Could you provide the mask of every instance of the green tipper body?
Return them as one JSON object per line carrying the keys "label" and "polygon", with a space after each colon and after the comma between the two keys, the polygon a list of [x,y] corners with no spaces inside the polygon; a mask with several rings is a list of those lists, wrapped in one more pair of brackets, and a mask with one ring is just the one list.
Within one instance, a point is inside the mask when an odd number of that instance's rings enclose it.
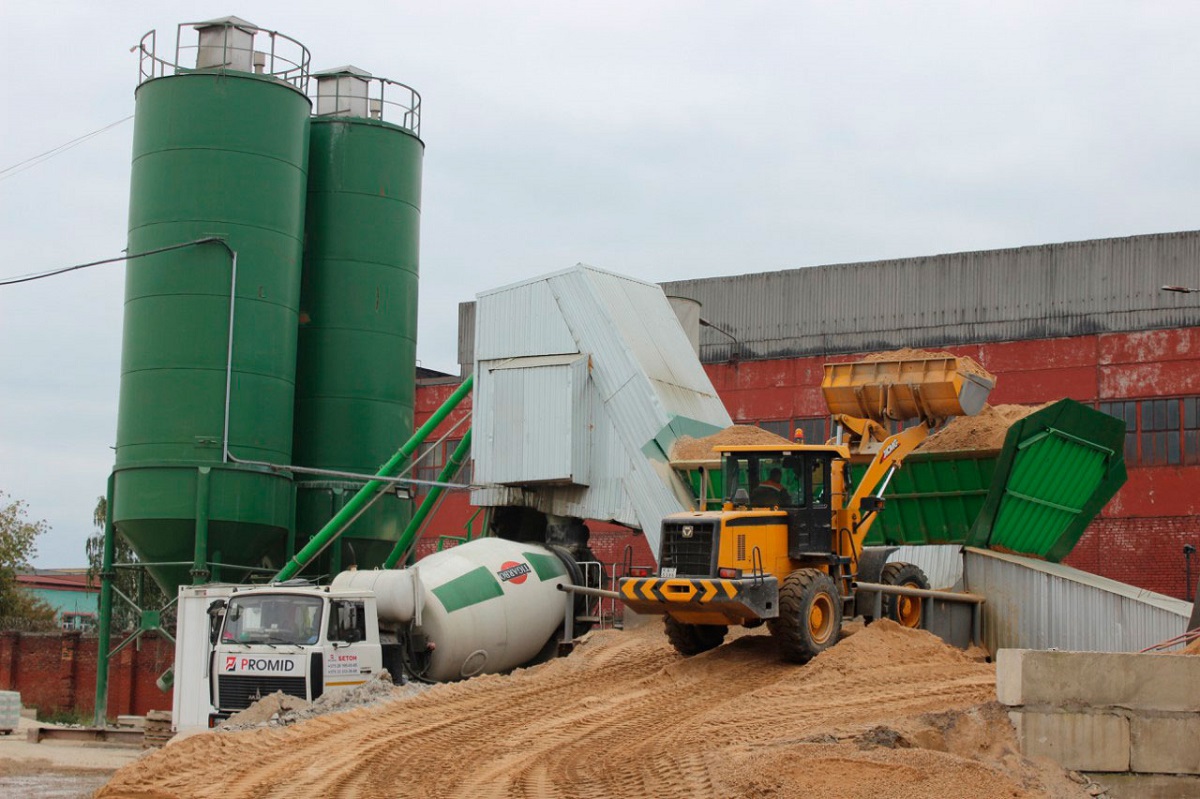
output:
{"label": "green tipper body", "polygon": [[[312,119],[294,431],[296,465],[372,475],[413,432],[422,142],[409,131],[385,122],[361,118],[329,117]],[[315,566],[318,572],[336,571],[348,564],[349,546],[360,569],[382,564],[405,527],[411,511],[409,503],[387,493],[369,508]],[[322,527],[361,485],[333,477],[297,476],[297,534],[301,545]]]}
{"label": "green tipper body", "polygon": [[1124,422],[1071,400],[1061,400],[1012,424],[1000,452],[974,452],[912,453],[895,475],[885,493],[886,505],[865,543],[870,544],[965,544],[1032,556],[1058,562],[1069,554],[1090,522],[1125,481]]}
{"label": "green tipper body", "polygon": [[[238,257],[228,448],[237,458],[287,464],[291,461],[297,325],[309,137],[309,100],[293,87],[273,79],[248,74],[192,72],[149,80],[137,89],[128,247],[134,253],[212,236],[222,237]],[[194,558],[252,567],[277,566],[286,558],[294,504],[290,476],[222,463],[231,275],[231,254],[219,244],[206,244],[130,261],[127,267],[124,333],[114,492],[114,523],[144,561],[184,563],[150,569],[171,596],[177,585],[192,581],[189,571]],[[243,580],[247,573],[234,569],[212,574],[226,580]]]}

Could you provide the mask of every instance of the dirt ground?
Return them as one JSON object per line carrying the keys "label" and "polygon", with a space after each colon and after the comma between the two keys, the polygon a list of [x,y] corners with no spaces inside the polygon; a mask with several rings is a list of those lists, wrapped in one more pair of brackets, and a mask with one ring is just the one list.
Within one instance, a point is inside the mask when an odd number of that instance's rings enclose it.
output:
{"label": "dirt ground", "polygon": [[506,676],[493,675],[435,687],[395,701],[282,726],[194,735],[122,768],[96,796],[150,799],[281,797],[599,797],[630,796],[756,797],[827,796],[870,799],[964,796],[987,798],[1087,796],[1085,789],[1054,764],[1021,758],[1004,710],[994,703],[994,668],[923,633],[880,622],[852,634],[806,666],[783,664],[769,636],[753,630],[710,652],[685,660],[669,648],[657,622],[629,632],[605,631],[588,635],[572,656]]}
{"label": "dirt ground", "polygon": [[22,718],[20,728],[12,734],[0,736],[0,797],[21,797],[25,799],[84,799],[105,783],[118,768],[143,756],[142,748],[110,744],[88,744],[44,741],[36,744],[27,742],[26,734],[37,722]]}

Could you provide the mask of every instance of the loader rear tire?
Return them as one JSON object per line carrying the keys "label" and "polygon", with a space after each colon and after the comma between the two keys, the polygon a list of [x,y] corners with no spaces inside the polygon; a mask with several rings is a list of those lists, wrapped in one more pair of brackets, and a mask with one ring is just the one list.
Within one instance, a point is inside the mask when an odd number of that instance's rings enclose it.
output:
{"label": "loader rear tire", "polygon": [[779,617],[767,621],[770,632],[778,641],[783,659],[793,662],[805,663],[838,641],[842,620],[842,599],[832,578],[820,570],[808,568],[794,571],[785,578],[779,592]]}
{"label": "loader rear tire", "polygon": [[723,642],[728,630],[728,626],[689,624],[681,622],[666,614],[664,620],[665,629],[668,639],[677,652],[686,657],[692,656],[715,648]]}
{"label": "loader rear tire", "polygon": [[[902,626],[916,629],[922,627],[924,622],[924,599],[920,597],[913,597],[890,594],[883,594],[881,608],[883,617],[894,621]],[[929,581],[922,569],[914,564],[894,562],[885,565],[881,573],[880,584],[925,589],[929,589]]]}

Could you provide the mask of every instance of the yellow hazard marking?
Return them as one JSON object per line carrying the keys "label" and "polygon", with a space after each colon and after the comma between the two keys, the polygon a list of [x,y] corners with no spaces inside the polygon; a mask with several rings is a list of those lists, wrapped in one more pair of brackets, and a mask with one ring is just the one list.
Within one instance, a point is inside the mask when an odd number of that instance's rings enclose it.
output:
{"label": "yellow hazard marking", "polygon": [[708,602],[717,594],[717,588],[710,580],[701,580],[700,585],[703,589],[703,594],[698,601],[703,602]]}
{"label": "yellow hazard marking", "polygon": [[721,581],[721,586],[729,598],[734,598],[737,594],[737,588],[730,581]]}
{"label": "yellow hazard marking", "polygon": [[653,589],[656,582],[657,582],[657,578],[649,578],[641,585],[641,592],[644,598],[651,601],[658,599],[654,593]]}
{"label": "yellow hazard marking", "polygon": [[623,581],[620,589],[622,594],[630,600],[635,600],[639,599],[636,592],[638,584],[636,580],[626,580]]}

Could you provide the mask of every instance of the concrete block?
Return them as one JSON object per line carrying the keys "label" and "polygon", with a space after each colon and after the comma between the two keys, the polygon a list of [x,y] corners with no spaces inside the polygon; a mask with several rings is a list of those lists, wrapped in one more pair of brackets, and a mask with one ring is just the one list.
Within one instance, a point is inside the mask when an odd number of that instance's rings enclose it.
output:
{"label": "concrete block", "polygon": [[1136,772],[1175,774],[1200,774],[1200,716],[1151,717],[1135,715],[1131,720],[1130,732],[1132,745],[1131,754],[1131,769]]}
{"label": "concrete block", "polygon": [[1193,799],[1200,796],[1200,777],[1156,774],[1124,774],[1092,773],[1090,777],[1107,789],[1107,794],[1114,799]]}
{"label": "concrete block", "polygon": [[1002,649],[997,652],[996,661],[996,686],[997,700],[1002,704],[1009,706],[1020,706],[1025,704],[1022,688],[1024,657],[1033,650],[1013,649]]}
{"label": "concrete block", "polygon": [[1184,655],[1043,651],[1037,650],[1000,650],[997,655],[997,695],[1000,702],[1010,706],[1048,705],[1059,707],[1115,707],[1141,710],[1200,712],[1200,657]]}
{"label": "concrete block", "polygon": [[1085,713],[1020,711],[1011,713],[1022,753],[1027,756],[1051,758],[1066,768],[1081,771],[1123,772],[1130,769],[1130,729],[1128,720],[1121,715],[1106,713]]}

